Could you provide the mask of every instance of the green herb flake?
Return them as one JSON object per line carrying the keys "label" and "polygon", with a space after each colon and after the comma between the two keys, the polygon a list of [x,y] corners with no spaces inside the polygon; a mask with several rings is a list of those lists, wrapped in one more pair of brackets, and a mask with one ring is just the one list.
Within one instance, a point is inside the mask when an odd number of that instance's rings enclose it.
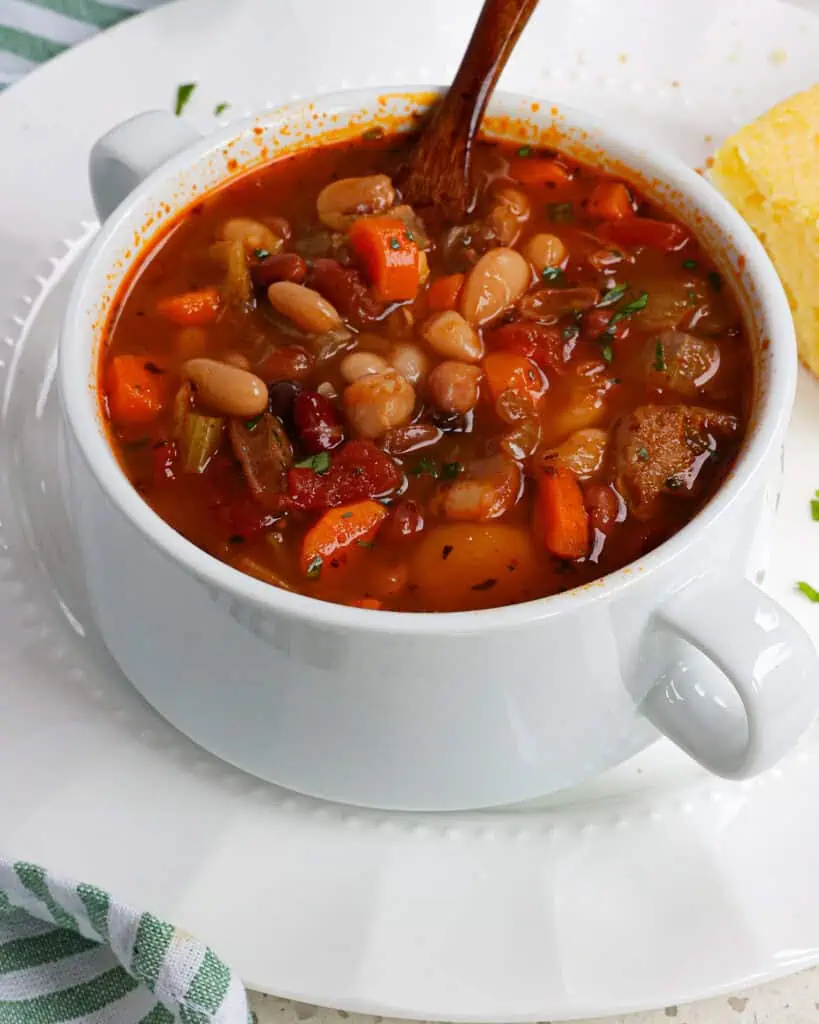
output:
{"label": "green herb flake", "polygon": [[227,102],[220,102],[215,106],[214,111],[214,116],[219,116],[223,113],[230,108],[231,104]]}
{"label": "green herb flake", "polygon": [[197,83],[185,83],[177,86],[176,98],[174,110],[176,116],[180,116],[189,102],[196,87]]}
{"label": "green herb flake", "polygon": [[262,248],[254,249],[254,256],[259,260],[264,260],[268,258],[271,254],[268,250]]}
{"label": "green herb flake", "polygon": [[709,284],[714,291],[718,292],[722,291],[723,283],[721,275],[717,271],[712,271],[707,274]]}
{"label": "green herb flake", "polygon": [[254,431],[257,427],[262,418],[262,414],[256,417],[245,421],[245,428],[250,432]]}
{"label": "green herb flake", "polygon": [[329,452],[320,452],[294,464],[296,468],[308,468],[318,475],[322,475],[328,472],[331,463]]}
{"label": "green herb flake", "polygon": [[697,269],[698,264],[696,260],[691,259],[687,259],[682,262],[682,267],[688,270],[693,270]]}
{"label": "green herb flake", "polygon": [[415,241],[415,237],[412,231],[411,232],[408,228],[405,232],[405,239],[411,243]]}
{"label": "green herb flake", "polygon": [[547,211],[551,221],[555,223],[567,223],[572,221],[574,217],[574,212],[572,203],[568,202],[563,202],[559,203],[553,203],[547,204]]}
{"label": "green herb flake", "polygon": [[384,135],[384,128],[379,126],[375,126],[365,130],[362,137],[366,140],[371,141],[375,141],[382,138]]}
{"label": "green herb flake", "polygon": [[606,333],[613,334],[613,329],[615,325],[624,319],[632,315],[645,309],[648,302],[648,293],[644,292],[621,309],[615,312],[612,316]]}
{"label": "green herb flake", "polygon": [[341,517],[343,519],[347,519],[352,518],[353,514],[350,510],[347,512],[343,513]]}
{"label": "green herb flake", "polygon": [[597,308],[604,308],[608,306],[616,304],[624,295],[628,288],[628,284],[625,283],[615,286],[608,290],[597,304]]}
{"label": "green herb flake", "polygon": [[356,542],[358,546],[366,549],[370,549],[374,548],[375,544],[373,541],[365,540],[357,540]]}
{"label": "green herb flake", "polygon": [[645,462],[649,460],[649,454],[647,449],[642,445],[637,451],[637,455],[640,460]]}
{"label": "green herb flake", "polygon": [[689,306],[693,307],[697,305],[697,297],[695,291],[689,291],[687,295],[688,301]]}
{"label": "green herb flake", "polygon": [[307,577],[311,579],[317,579],[320,577],[323,564],[323,560],[321,556],[317,555],[307,564],[306,573]]}
{"label": "green herb flake", "polygon": [[819,592],[815,588],[805,581],[799,581],[796,585],[798,590],[812,602],[815,603],[819,603]]}
{"label": "green herb flake", "polygon": [[528,158],[532,153],[532,147],[528,145],[523,145],[518,149],[517,154],[520,158]]}
{"label": "green herb flake", "polygon": [[655,370],[659,372],[665,372],[667,368],[664,353],[664,346],[661,341],[657,341],[655,347],[655,357],[653,365]]}
{"label": "green herb flake", "polygon": [[811,512],[812,520],[819,523],[819,496],[811,501]]}
{"label": "green herb flake", "polygon": [[546,281],[555,282],[562,278],[563,274],[563,270],[560,267],[555,266],[551,267],[545,267],[542,272],[542,278]]}
{"label": "green herb flake", "polygon": [[401,242],[396,238],[394,237],[389,240],[390,247],[394,250],[397,250],[401,248]]}
{"label": "green herb flake", "polygon": [[461,472],[463,468],[461,463],[456,461],[444,463],[441,470],[441,477],[445,480],[453,480],[457,478]]}
{"label": "green herb flake", "polygon": [[614,358],[614,354],[612,346],[608,343],[601,344],[601,353],[602,357],[607,364],[611,365]]}
{"label": "green herb flake", "polygon": [[416,465],[412,467],[409,471],[411,475],[416,476],[428,475],[437,480],[439,473],[435,461],[423,456]]}

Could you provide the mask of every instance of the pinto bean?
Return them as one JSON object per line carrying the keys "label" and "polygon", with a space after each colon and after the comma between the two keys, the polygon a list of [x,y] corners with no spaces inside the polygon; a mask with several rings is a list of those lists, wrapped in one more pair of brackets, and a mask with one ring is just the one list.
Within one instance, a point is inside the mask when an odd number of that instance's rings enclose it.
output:
{"label": "pinto bean", "polygon": [[205,358],[196,358],[187,361],[183,366],[183,373],[195,388],[196,398],[210,408],[226,415],[250,418],[259,415],[266,410],[268,402],[268,391],[264,382],[254,374],[224,362]]}
{"label": "pinto bean", "polygon": [[346,388],[343,397],[344,408],[350,422],[361,437],[371,439],[379,437],[395,427],[401,426],[409,421],[415,405],[415,391],[411,384],[393,369],[361,377]]}
{"label": "pinto bean", "polygon": [[513,248],[499,247],[490,250],[481,257],[468,275],[461,296],[461,313],[466,321],[474,325],[485,325],[498,317],[524,295],[532,280],[532,272],[526,260]]}
{"label": "pinto bean", "polygon": [[430,399],[439,410],[447,413],[466,414],[477,404],[479,393],[479,385],[483,372],[476,366],[455,361],[444,361],[434,368],[428,379],[427,386]]}
{"label": "pinto bean", "polygon": [[259,287],[267,287],[271,284],[278,281],[288,281],[298,283],[302,283],[307,275],[307,263],[301,256],[295,253],[273,253],[252,266],[250,271],[253,284]]}
{"label": "pinto bean", "polygon": [[266,225],[250,218],[239,217],[229,219],[222,224],[219,233],[221,240],[228,242],[240,242],[246,253],[250,254],[257,250],[261,250],[272,253],[276,253],[283,247],[284,239]]}
{"label": "pinto bean", "polygon": [[270,285],[267,292],[269,301],[278,312],[292,320],[298,327],[309,333],[320,334],[342,327],[343,323],[338,311],[318,292],[299,284],[288,281],[279,281]]}
{"label": "pinto bean", "polygon": [[564,243],[558,236],[547,233],[539,233],[530,238],[523,248],[523,253],[532,265],[537,275],[542,276],[547,269],[562,267],[568,256],[568,251]]}
{"label": "pinto bean", "polygon": [[344,231],[355,217],[365,214],[375,214],[384,212],[392,206],[395,199],[395,191],[389,176],[382,174],[369,176],[341,179],[326,185],[317,198],[317,212],[322,223],[334,230]]}

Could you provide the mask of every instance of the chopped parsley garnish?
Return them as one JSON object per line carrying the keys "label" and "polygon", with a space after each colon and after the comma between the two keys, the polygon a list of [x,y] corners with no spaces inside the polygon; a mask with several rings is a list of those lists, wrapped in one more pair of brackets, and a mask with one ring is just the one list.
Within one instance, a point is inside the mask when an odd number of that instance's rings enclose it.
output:
{"label": "chopped parsley garnish", "polygon": [[411,467],[409,471],[411,475],[416,476],[429,475],[435,479],[439,476],[437,466],[433,459],[422,457],[416,465]]}
{"label": "chopped parsley garnish", "polygon": [[612,315],[606,332],[612,335],[614,326],[624,319],[632,315],[645,309],[648,301],[648,292],[643,292],[642,294]]}
{"label": "chopped parsley garnish", "polygon": [[721,292],[723,283],[721,275],[715,271],[708,272],[708,280],[710,285],[714,291]]}
{"label": "chopped parsley garnish", "polygon": [[328,472],[331,462],[329,452],[320,452],[294,464],[298,468],[308,468],[318,475],[322,475]]}
{"label": "chopped parsley garnish", "polygon": [[353,514],[351,510],[342,514],[341,518],[344,519],[352,518]]}
{"label": "chopped parsley garnish", "polygon": [[405,239],[409,242],[414,242],[415,238],[414,234],[408,228],[405,232]]}
{"label": "chopped parsley garnish", "polygon": [[553,203],[547,204],[547,211],[551,221],[555,223],[563,223],[572,222],[574,215],[573,204],[569,202],[562,202],[560,203]]}
{"label": "chopped parsley garnish", "polygon": [[666,368],[666,363],[664,353],[664,346],[661,341],[657,341],[655,347],[655,357],[653,365],[655,370],[659,372],[665,372]]}
{"label": "chopped parsley garnish", "polygon": [[356,540],[357,545],[363,548],[370,549],[374,548],[375,544],[374,541],[368,540]]}
{"label": "chopped parsley garnish", "polygon": [[245,421],[245,428],[250,432],[254,431],[257,427],[262,418],[262,414],[256,417]]}
{"label": "chopped parsley garnish", "polygon": [[193,93],[196,88],[196,83],[184,83],[177,87],[175,106],[174,110],[176,116],[180,116],[190,100]]}
{"label": "chopped parsley garnish", "polygon": [[488,578],[482,582],[474,585],[470,588],[474,591],[486,591],[491,589],[497,584],[497,579],[493,578]]}
{"label": "chopped parsley garnish", "polygon": [[695,291],[689,291],[687,297],[689,306],[697,306],[697,297]]}
{"label": "chopped parsley garnish", "polygon": [[817,490],[814,497],[811,501],[811,510],[812,520],[819,523],[819,490]]}
{"label": "chopped parsley garnish", "polygon": [[394,250],[397,250],[401,248],[401,242],[396,238],[394,237],[389,240],[390,247]]}
{"label": "chopped parsley garnish", "polygon": [[445,480],[452,480],[457,478],[461,472],[463,467],[461,463],[456,461],[444,463],[441,470],[441,477]]}
{"label": "chopped parsley garnish", "polygon": [[448,544],[443,546],[442,550],[442,554],[441,556],[444,561],[449,557],[453,550],[453,546]]}
{"label": "chopped parsley garnish", "polygon": [[819,603],[819,592],[815,588],[805,581],[799,581],[797,584],[797,589],[812,602]]}
{"label": "chopped parsley garnish", "polygon": [[384,128],[379,126],[374,126],[364,131],[363,136],[364,139],[370,141],[374,141],[383,137],[384,133]]}
{"label": "chopped parsley garnish", "polygon": [[264,260],[268,258],[271,254],[268,250],[262,248],[254,249],[254,256],[259,260]]}
{"label": "chopped parsley garnish", "polygon": [[581,332],[578,324],[570,324],[563,329],[563,339],[567,342],[575,342],[579,337]]}
{"label": "chopped parsley garnish", "polygon": [[532,147],[528,145],[523,145],[518,149],[517,154],[519,157],[526,158],[530,156],[532,152]]}
{"label": "chopped parsley garnish", "polygon": [[322,556],[317,555],[307,564],[306,573],[307,577],[311,579],[316,579],[320,577],[323,564]]}
{"label": "chopped parsley garnish", "polygon": [[682,262],[683,269],[691,270],[695,270],[698,265],[696,260],[691,259],[687,259]]}
{"label": "chopped parsley garnish", "polygon": [[554,282],[560,279],[563,274],[563,270],[559,267],[545,267],[542,272],[542,278],[547,281]]}
{"label": "chopped parsley garnish", "polygon": [[220,102],[215,106],[214,111],[214,116],[218,116],[220,115],[230,108],[231,104],[227,102]]}
{"label": "chopped parsley garnish", "polygon": [[624,283],[615,286],[606,292],[597,304],[597,308],[604,308],[618,302],[624,295],[628,288],[628,284]]}
{"label": "chopped parsley garnish", "polygon": [[649,454],[647,449],[642,445],[637,451],[638,458],[642,461],[649,461]]}
{"label": "chopped parsley garnish", "polygon": [[610,365],[613,362],[614,354],[612,346],[608,342],[601,344],[601,355],[605,362]]}

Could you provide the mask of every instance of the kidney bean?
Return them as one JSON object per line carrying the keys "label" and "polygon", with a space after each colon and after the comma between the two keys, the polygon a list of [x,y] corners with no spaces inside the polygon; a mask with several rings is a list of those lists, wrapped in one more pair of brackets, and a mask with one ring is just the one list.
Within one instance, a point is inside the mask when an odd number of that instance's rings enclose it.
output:
{"label": "kidney bean", "polygon": [[392,508],[388,519],[384,524],[381,530],[381,535],[393,541],[409,541],[416,537],[424,530],[425,522],[420,505],[412,499],[401,499]]}
{"label": "kidney bean", "polygon": [[591,526],[607,534],[616,521],[620,510],[620,503],[616,495],[610,486],[599,483],[588,483],[583,486],[584,502],[588,512]]}
{"label": "kidney bean", "polygon": [[381,447],[390,454],[400,456],[433,444],[440,440],[442,433],[440,429],[432,424],[426,423],[414,423],[392,429],[381,438]]}
{"label": "kidney bean", "polygon": [[278,281],[287,281],[301,284],[306,279],[308,267],[305,260],[299,255],[295,253],[273,253],[250,267],[250,271],[253,284],[258,287],[266,288],[271,284]]}
{"label": "kidney bean", "polygon": [[320,393],[303,391],[295,397],[292,407],[293,420],[301,442],[305,450],[312,454],[334,449],[344,441],[344,431],[337,412],[331,401]]}
{"label": "kidney bean", "polygon": [[313,367],[315,360],[314,356],[306,350],[298,346],[283,346],[272,351],[263,362],[259,368],[259,375],[268,382],[280,380],[300,380],[307,376]]}
{"label": "kidney bean", "polygon": [[337,260],[326,258],[315,260],[309,271],[307,284],[326,298],[346,320],[360,325],[379,318],[384,311],[383,305],[372,295],[363,279],[357,270],[343,267]]}
{"label": "kidney bean", "polygon": [[296,398],[303,390],[301,384],[293,380],[279,380],[268,385],[268,391],[269,395],[268,408],[270,412],[279,417],[286,426],[292,426],[293,420],[293,404]]}

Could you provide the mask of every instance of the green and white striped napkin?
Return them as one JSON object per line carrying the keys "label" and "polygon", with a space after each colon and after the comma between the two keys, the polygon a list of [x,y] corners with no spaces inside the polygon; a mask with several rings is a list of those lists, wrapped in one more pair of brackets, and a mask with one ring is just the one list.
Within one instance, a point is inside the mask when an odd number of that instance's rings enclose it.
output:
{"label": "green and white striped napkin", "polygon": [[40,64],[89,37],[99,30],[112,26],[130,15],[157,5],[162,0],[0,0],[0,91]]}
{"label": "green and white striped napkin", "polygon": [[197,1024],[247,1024],[251,1019],[243,986],[227,966],[200,942],[149,914],[115,902],[110,895],[94,887],[56,878],[34,864],[0,862],[0,1024]]}

